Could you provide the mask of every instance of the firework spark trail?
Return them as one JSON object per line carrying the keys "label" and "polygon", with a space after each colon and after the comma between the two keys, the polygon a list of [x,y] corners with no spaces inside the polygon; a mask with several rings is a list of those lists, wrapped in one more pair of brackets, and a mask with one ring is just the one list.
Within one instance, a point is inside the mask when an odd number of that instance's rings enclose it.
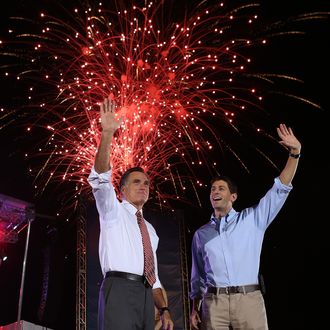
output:
{"label": "firework spark trail", "polygon": [[[202,166],[212,173],[215,165],[207,160],[211,151],[224,147],[231,151],[248,172],[247,166],[218,132],[219,123],[229,125],[236,131],[235,117],[250,108],[261,109],[261,96],[244,81],[246,67],[251,60],[243,55],[245,49],[254,43],[242,34],[236,35],[233,26],[243,26],[247,31],[257,17],[253,12],[255,4],[246,5],[227,12],[222,3],[206,9],[198,6],[196,12],[185,16],[180,23],[158,21],[162,11],[169,1],[161,1],[155,4],[151,2],[145,7],[132,6],[112,12],[104,7],[88,8],[82,13],[77,8],[67,19],[41,14],[36,26],[41,26],[41,32],[18,34],[15,42],[21,41],[25,48],[34,47],[27,51],[31,63],[17,76],[34,84],[29,88],[30,116],[30,127],[37,126],[47,128],[51,134],[45,145],[38,154],[47,158],[37,176],[42,182],[69,180],[77,183],[76,194],[90,190],[85,181],[93,162],[99,137],[98,103],[110,95],[118,105],[117,115],[125,118],[124,124],[116,135],[111,158],[115,184],[124,170],[132,166],[143,166],[156,184],[156,193],[161,204],[165,203],[164,198],[182,198],[187,185],[192,185],[193,191],[204,184],[197,177]],[[41,85],[41,97],[36,96]],[[39,110],[36,110],[36,99],[39,104]],[[173,188],[169,189],[168,181]]]}

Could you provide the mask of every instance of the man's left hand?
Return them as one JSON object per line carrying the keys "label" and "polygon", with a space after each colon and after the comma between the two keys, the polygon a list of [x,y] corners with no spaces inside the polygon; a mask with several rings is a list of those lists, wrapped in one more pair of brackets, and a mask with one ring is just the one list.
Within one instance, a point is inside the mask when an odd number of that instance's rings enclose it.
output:
{"label": "man's left hand", "polygon": [[162,328],[165,330],[173,330],[174,325],[172,320],[171,319],[169,311],[166,310],[161,317],[162,324]]}

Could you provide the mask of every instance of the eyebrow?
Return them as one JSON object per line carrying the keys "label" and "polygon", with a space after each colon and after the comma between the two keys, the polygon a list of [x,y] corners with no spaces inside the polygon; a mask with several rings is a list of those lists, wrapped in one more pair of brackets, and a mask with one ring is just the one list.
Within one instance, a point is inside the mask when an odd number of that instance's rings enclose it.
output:
{"label": "eyebrow", "polygon": [[[131,182],[136,183],[142,182],[142,180],[140,179],[135,179]],[[149,180],[145,180],[144,183],[144,184],[148,184],[149,186],[150,182]]]}
{"label": "eyebrow", "polygon": [[211,187],[211,189],[214,189],[218,187],[219,188],[226,188],[226,185],[224,184],[218,184],[220,185],[213,184]]}

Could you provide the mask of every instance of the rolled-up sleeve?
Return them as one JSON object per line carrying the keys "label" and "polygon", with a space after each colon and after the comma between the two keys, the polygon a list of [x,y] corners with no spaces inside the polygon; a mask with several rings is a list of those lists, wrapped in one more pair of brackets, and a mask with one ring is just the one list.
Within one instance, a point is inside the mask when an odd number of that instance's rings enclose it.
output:
{"label": "rolled-up sleeve", "polygon": [[255,214],[254,218],[256,222],[257,226],[265,230],[274,219],[279,212],[283,206],[289,194],[292,189],[292,185],[286,185],[282,183],[278,177],[274,179],[274,183],[272,187],[260,201],[255,207],[251,208]]}
{"label": "rolled-up sleeve", "polygon": [[110,181],[112,172],[111,170],[103,173],[97,173],[93,167],[88,177],[88,181],[92,188],[93,194],[96,201],[96,204],[100,218],[100,221],[103,222],[107,220],[110,221],[109,212],[114,209],[118,202],[114,188]]}

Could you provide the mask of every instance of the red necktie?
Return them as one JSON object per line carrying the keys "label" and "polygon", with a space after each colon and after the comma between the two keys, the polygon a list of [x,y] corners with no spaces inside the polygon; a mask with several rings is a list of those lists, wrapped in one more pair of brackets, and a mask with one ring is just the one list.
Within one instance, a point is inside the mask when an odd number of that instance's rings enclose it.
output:
{"label": "red necktie", "polygon": [[152,287],[156,280],[155,275],[155,271],[154,258],[150,240],[149,234],[144,220],[142,216],[141,211],[137,211],[136,214],[139,227],[141,233],[143,246],[144,260],[144,275],[151,287]]}

